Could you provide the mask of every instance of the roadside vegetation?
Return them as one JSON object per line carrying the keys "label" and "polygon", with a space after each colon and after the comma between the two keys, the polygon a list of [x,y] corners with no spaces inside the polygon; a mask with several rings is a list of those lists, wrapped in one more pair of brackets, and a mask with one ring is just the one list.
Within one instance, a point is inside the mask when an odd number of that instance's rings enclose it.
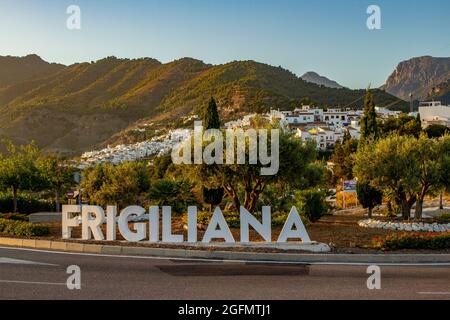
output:
{"label": "roadside vegetation", "polygon": [[8,219],[4,219],[0,218],[0,234],[9,235],[20,237],[26,237],[28,238],[42,236],[49,234],[49,227],[44,225],[38,224],[34,224],[27,222],[18,220]]}
{"label": "roadside vegetation", "polygon": [[383,238],[374,238],[373,243],[373,247],[384,250],[414,249],[424,250],[428,249],[435,250],[446,249],[450,248],[450,233],[406,233],[402,234],[392,234],[387,236]]}
{"label": "roadside vegetation", "polygon": [[[4,140],[5,152],[0,153],[0,209],[1,233],[29,236],[45,233],[45,227],[33,229],[20,214],[27,214],[40,211],[60,211],[61,203],[68,203],[67,191],[79,191],[82,197],[72,200],[104,206],[116,204],[120,209],[130,205],[140,205],[147,208],[152,205],[164,206],[171,205],[173,211],[182,220],[188,206],[193,205],[200,207],[199,224],[207,224],[216,205],[221,207],[231,227],[239,227],[238,209],[242,206],[259,218],[262,206],[271,206],[274,227],[284,221],[292,206],[296,206],[306,223],[315,223],[334,210],[326,200],[330,196],[329,189],[338,189],[345,180],[357,179],[357,200],[371,218],[378,205],[385,204],[387,218],[410,220],[413,208],[415,213],[414,218],[419,221],[423,219],[423,207],[425,199],[450,191],[450,136],[447,130],[436,126],[422,131],[420,118],[403,115],[396,119],[380,120],[376,115],[373,93],[368,89],[364,103],[364,116],[361,121],[361,139],[356,140],[348,134],[327,153],[318,153],[314,143],[304,143],[288,132],[280,133],[280,165],[278,173],[272,176],[260,176],[261,164],[227,165],[173,165],[170,155],[163,155],[150,160],[117,164],[100,164],[81,170],[76,168],[76,163],[56,155],[44,153],[33,144],[18,146]],[[434,249],[448,244],[447,235],[442,235],[443,239],[432,236],[413,240],[406,237],[386,238],[378,241],[378,248],[385,249],[412,247],[412,243],[428,241]],[[221,129],[221,123],[216,102],[212,97],[209,103],[199,106],[199,115],[206,129]],[[253,122],[253,127],[270,129],[278,126],[256,118]],[[81,178],[78,184],[73,179],[78,173]],[[441,217],[442,222],[449,217],[445,213]],[[326,161],[333,163],[332,169]]]}

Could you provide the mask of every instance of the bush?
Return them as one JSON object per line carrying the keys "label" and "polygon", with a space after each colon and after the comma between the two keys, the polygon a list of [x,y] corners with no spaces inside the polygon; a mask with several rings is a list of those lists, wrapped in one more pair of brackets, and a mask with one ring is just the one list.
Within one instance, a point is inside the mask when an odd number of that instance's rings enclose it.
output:
{"label": "bush", "polygon": [[430,249],[434,250],[445,249],[450,249],[450,233],[448,232],[446,233],[411,233],[395,234],[389,235],[384,238],[377,237],[373,239],[373,246],[378,249],[387,250],[412,249]]}
{"label": "bush", "polygon": [[1,214],[0,212],[0,219],[5,219],[19,221],[28,221],[28,216],[24,214],[13,213],[9,213]]}
{"label": "bush", "polygon": [[[19,195],[18,200],[18,206],[20,213],[27,214],[39,212],[51,212],[55,211],[55,204],[51,201],[39,199],[31,195]],[[12,212],[14,211],[13,204],[13,198],[11,194],[5,193],[0,193],[0,212],[5,213]]]}
{"label": "bush", "polygon": [[176,181],[166,179],[162,179],[158,180],[151,185],[148,195],[149,200],[154,202],[157,205],[161,207],[164,206],[172,206],[172,210],[174,213],[181,214],[185,211],[188,206],[193,205],[198,205],[194,195],[191,190],[192,186],[188,182],[180,180]]}
{"label": "bush", "polygon": [[36,225],[28,222],[11,220],[4,219],[0,219],[0,234],[4,234],[16,236],[21,237],[25,237],[29,238],[35,236],[43,236],[49,234],[49,230],[48,226],[42,225]]}
{"label": "bush", "polygon": [[450,212],[445,212],[438,214],[434,219],[436,222],[445,224],[446,223],[450,223]]}
{"label": "bush", "polygon": [[296,207],[298,210],[299,214],[308,219],[309,221],[314,222],[318,221],[320,218],[328,213],[329,207],[328,203],[326,201],[326,191],[308,190],[302,190],[295,193],[296,203]]}

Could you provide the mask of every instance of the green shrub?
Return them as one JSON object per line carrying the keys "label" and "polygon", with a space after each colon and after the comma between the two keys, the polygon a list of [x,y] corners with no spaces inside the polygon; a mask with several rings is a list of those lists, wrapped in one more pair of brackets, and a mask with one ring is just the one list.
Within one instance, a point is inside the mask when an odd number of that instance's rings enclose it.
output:
{"label": "green shrub", "polygon": [[296,207],[298,210],[299,214],[308,219],[309,221],[314,222],[318,221],[321,217],[327,214],[329,210],[329,206],[326,200],[326,192],[317,190],[304,190],[296,192],[295,196],[296,202]]}
{"label": "green shrub", "polygon": [[19,221],[28,221],[28,216],[24,214],[14,213],[3,213],[5,214],[0,213],[0,219],[5,219]]}
{"label": "green shrub", "polygon": [[445,224],[446,223],[450,223],[450,212],[443,212],[434,217],[434,219],[436,222]]}
{"label": "green shrub", "polygon": [[450,249],[450,233],[415,233],[393,234],[389,235],[384,238],[377,237],[372,240],[374,248],[386,250],[413,249],[430,249],[434,250],[445,249]]}
{"label": "green shrub", "polygon": [[[47,200],[39,199],[32,195],[19,195],[18,199],[18,206],[20,213],[29,214],[39,212],[52,212],[55,210],[55,206],[53,202]],[[0,193],[0,212],[5,213],[12,212],[14,211],[13,204],[13,197],[8,193]]]}
{"label": "green shrub", "polygon": [[0,219],[0,234],[12,235],[14,236],[31,238],[29,237],[42,236],[49,234],[49,230],[48,226],[29,223],[29,222],[20,221],[4,219]]}
{"label": "green shrub", "polygon": [[172,206],[172,210],[174,213],[181,214],[185,211],[188,206],[193,205],[198,205],[194,195],[192,191],[191,192],[192,186],[187,182],[182,180],[174,181],[166,179],[162,179],[154,182],[151,186],[148,195],[148,199],[153,202],[160,207],[165,206]]}

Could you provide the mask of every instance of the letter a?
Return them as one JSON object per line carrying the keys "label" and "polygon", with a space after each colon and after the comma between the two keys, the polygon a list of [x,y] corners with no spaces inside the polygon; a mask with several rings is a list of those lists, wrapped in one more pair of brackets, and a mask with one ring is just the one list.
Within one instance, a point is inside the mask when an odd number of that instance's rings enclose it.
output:
{"label": "letter a", "polygon": [[[277,242],[281,243],[285,243],[290,238],[300,238],[303,243],[312,243],[309,236],[297,210],[296,207],[292,207],[290,213],[280,234]],[[295,229],[292,228],[295,226]]]}
{"label": "letter a", "polygon": [[71,15],[67,18],[66,25],[69,30],[80,30],[81,28],[81,10],[79,6],[75,5],[71,5],[67,8],[66,13]]}
{"label": "letter a", "polygon": [[375,5],[370,5],[367,9],[367,14],[372,14],[368,17],[367,22],[367,28],[370,30],[380,30],[381,28],[381,10],[379,6]]}

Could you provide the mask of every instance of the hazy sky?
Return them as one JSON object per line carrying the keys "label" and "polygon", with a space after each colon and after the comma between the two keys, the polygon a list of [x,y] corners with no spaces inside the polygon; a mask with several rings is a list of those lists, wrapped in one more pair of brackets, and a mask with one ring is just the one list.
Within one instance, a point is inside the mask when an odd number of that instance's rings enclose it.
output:
{"label": "hazy sky", "polygon": [[[450,0],[222,0],[0,0],[0,55],[22,55],[36,53],[48,61],[69,64],[76,62],[96,60],[109,55],[132,58],[137,57],[152,57],[164,62],[187,56],[215,64],[250,59],[289,69],[298,75],[313,70],[351,88],[365,88],[370,82],[373,87],[381,85],[401,60],[423,55],[450,56]],[[381,8],[382,30],[369,30],[366,25],[367,7],[373,3]],[[67,7],[73,3],[81,8],[81,30],[71,30],[66,29]]]}

